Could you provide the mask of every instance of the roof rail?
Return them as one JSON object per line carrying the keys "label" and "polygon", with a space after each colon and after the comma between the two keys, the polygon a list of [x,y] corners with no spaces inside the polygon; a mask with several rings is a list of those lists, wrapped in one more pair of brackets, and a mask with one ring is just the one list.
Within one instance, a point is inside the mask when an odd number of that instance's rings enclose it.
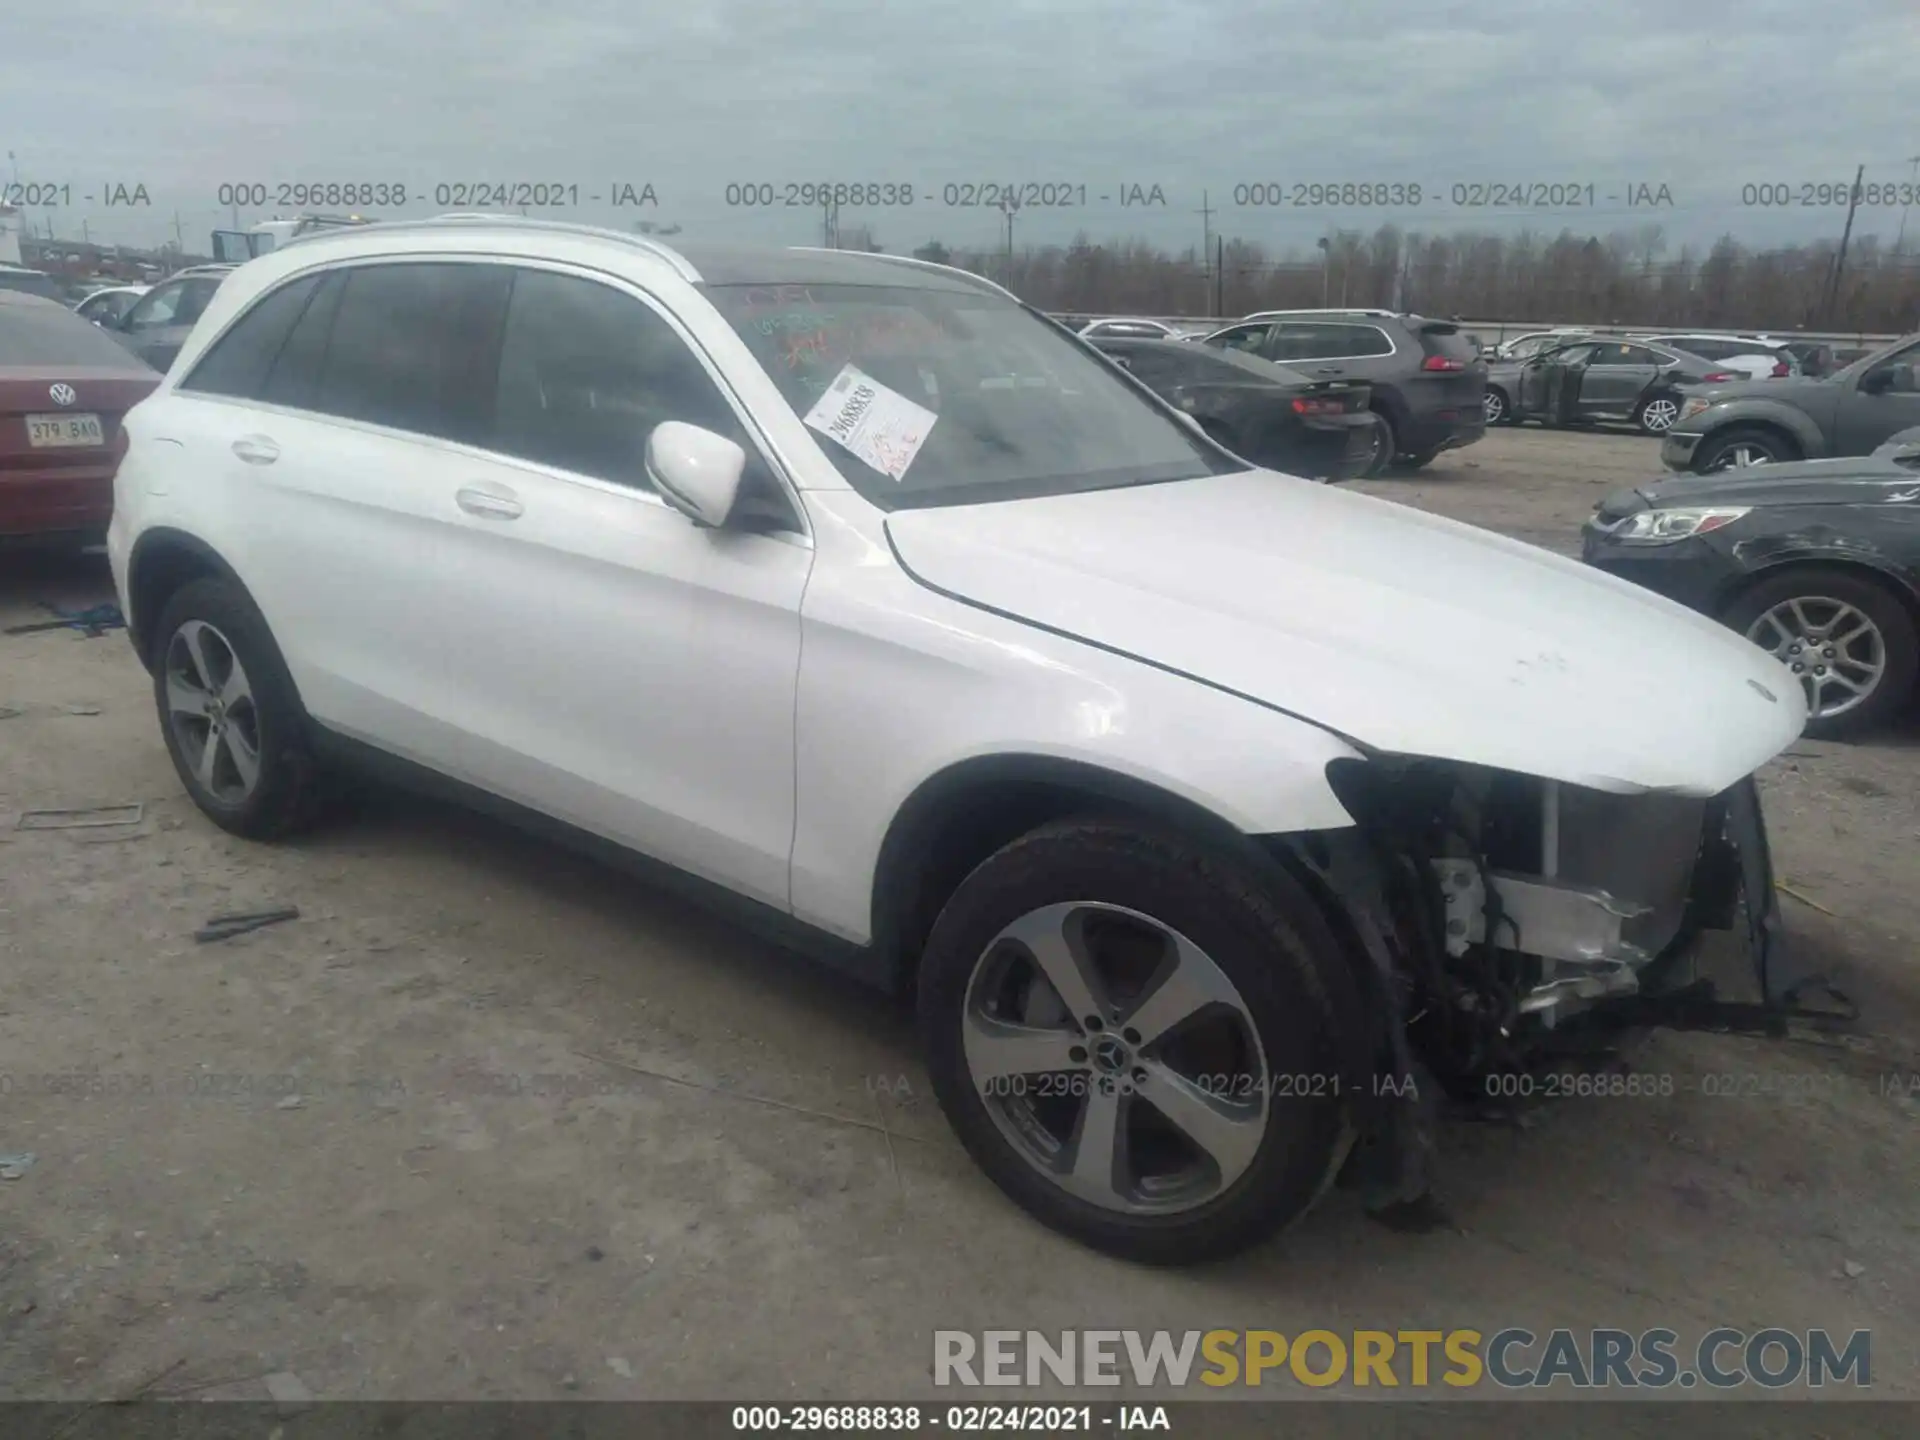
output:
{"label": "roof rail", "polygon": [[1019,302],[1019,297],[1003,287],[973,272],[957,267],[911,257],[872,252],[838,250],[832,247],[794,246],[786,248],[803,253],[857,254],[878,261],[949,274],[969,281],[981,288]]}
{"label": "roof rail", "polygon": [[1397,318],[1402,312],[1374,307],[1353,306],[1345,307],[1283,309],[1270,309],[1253,312],[1241,318],[1250,319],[1278,315],[1361,315],[1385,318]]}
{"label": "roof rail", "polygon": [[495,226],[619,242],[663,260],[682,280],[697,284],[701,278],[694,266],[678,251],[651,238],[619,230],[529,216],[480,212],[452,212],[429,218],[374,222],[362,225],[316,230],[291,238],[280,247],[373,232],[385,233],[469,229]]}

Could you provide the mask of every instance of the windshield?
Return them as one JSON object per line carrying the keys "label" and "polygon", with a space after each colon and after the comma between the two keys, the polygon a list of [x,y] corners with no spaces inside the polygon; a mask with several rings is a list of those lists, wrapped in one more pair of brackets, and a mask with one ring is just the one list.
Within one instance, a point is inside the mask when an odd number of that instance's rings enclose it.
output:
{"label": "windshield", "polygon": [[969,503],[1191,479],[1236,468],[1059,326],[996,294],[907,286],[712,286],[708,293],[852,486],[882,509]]}

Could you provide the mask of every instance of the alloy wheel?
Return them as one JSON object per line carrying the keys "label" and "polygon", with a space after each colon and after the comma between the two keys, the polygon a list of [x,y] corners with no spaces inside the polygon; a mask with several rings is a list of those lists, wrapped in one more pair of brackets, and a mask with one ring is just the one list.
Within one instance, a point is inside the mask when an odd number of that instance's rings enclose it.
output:
{"label": "alloy wheel", "polygon": [[250,680],[229,639],[211,624],[193,619],[182,624],[171,636],[165,654],[165,683],[168,720],[179,752],[197,785],[211,798],[226,806],[240,805],[252,794],[260,779],[259,717]]}
{"label": "alloy wheel", "polygon": [[1765,446],[1755,442],[1742,441],[1730,446],[1707,467],[1708,473],[1769,463],[1773,457],[1771,451]]}
{"label": "alloy wheel", "polygon": [[1649,401],[1641,408],[1641,427],[1651,433],[1660,434],[1670,429],[1677,421],[1679,409],[1678,403],[1671,398],[1661,397]]}
{"label": "alloy wheel", "polygon": [[1147,915],[1102,902],[1073,902],[1036,908],[1009,925],[985,948],[968,982],[962,1022],[963,1049],[971,1083],[1002,1137],[1021,1158],[1071,1195],[1103,1209],[1134,1215],[1173,1215],[1205,1204],[1231,1187],[1250,1167],[1266,1133],[1270,1083],[1264,1055],[1247,1004],[1221,967],[1193,942]]}
{"label": "alloy wheel", "polygon": [[1787,665],[1805,689],[1810,718],[1820,719],[1843,715],[1865,702],[1880,685],[1888,663],[1884,634],[1869,616],[1845,601],[1821,596],[1801,596],[1782,601],[1755,618],[1745,635]]}
{"label": "alloy wheel", "polygon": [[1506,413],[1506,402],[1503,396],[1497,389],[1487,389],[1483,400],[1486,424],[1492,425],[1501,423]]}

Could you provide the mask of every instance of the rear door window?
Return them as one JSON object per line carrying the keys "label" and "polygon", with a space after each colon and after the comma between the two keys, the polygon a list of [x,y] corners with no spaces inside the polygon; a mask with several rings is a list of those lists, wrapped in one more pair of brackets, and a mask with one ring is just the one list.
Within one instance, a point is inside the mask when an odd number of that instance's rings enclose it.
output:
{"label": "rear door window", "polygon": [[322,281],[319,275],[307,275],[279,287],[258,300],[225,332],[179,386],[182,390],[250,399],[259,397],[272,367]]}
{"label": "rear door window", "polygon": [[124,327],[127,332],[134,333],[160,328],[176,323],[176,316],[182,306],[186,290],[187,281],[174,281],[157,286],[141,299],[129,313]]}
{"label": "rear door window", "polygon": [[347,271],[311,407],[330,414],[423,435],[480,443],[490,423],[499,332],[510,276],[507,267],[483,264],[401,262],[364,265]]}

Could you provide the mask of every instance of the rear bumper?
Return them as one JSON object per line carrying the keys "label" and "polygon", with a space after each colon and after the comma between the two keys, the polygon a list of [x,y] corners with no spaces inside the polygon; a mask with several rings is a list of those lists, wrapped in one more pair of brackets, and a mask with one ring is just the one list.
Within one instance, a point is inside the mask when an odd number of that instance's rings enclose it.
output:
{"label": "rear bumper", "polygon": [[1409,416],[1398,438],[1402,453],[1416,454],[1454,449],[1475,443],[1484,437],[1486,430],[1484,404],[1472,408],[1452,407]]}
{"label": "rear bumper", "polygon": [[46,538],[71,534],[87,534],[97,540],[110,522],[113,503],[113,467],[88,465],[0,470],[0,539]]}

